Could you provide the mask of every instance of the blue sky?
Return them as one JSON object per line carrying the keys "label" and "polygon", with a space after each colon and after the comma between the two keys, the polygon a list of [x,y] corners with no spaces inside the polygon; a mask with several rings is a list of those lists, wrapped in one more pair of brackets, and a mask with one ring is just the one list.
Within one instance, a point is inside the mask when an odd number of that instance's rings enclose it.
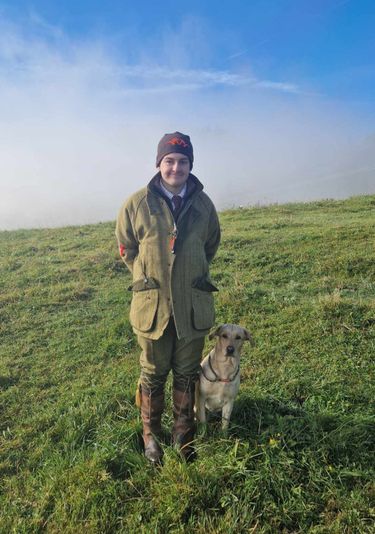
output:
{"label": "blue sky", "polygon": [[196,172],[219,207],[232,205],[343,196],[374,191],[375,107],[375,3],[366,0],[192,1],[135,2],[121,1],[22,1],[0,2],[0,121],[6,136],[0,140],[0,178],[5,193],[0,201],[0,228],[103,221],[113,218],[121,200],[152,177],[156,145],[164,131],[183,130],[191,135],[196,151]]}
{"label": "blue sky", "polygon": [[[312,0],[204,1],[145,1],[140,4],[127,1],[33,1],[0,2],[0,12],[11,20],[18,21],[29,34],[49,34],[51,39],[60,33],[77,40],[105,40],[120,57],[123,53],[131,64],[137,64],[141,56],[146,55],[150,61],[173,64],[173,47],[187,48],[189,65],[183,67],[224,71],[236,73],[249,69],[261,78],[295,85],[302,91],[315,91],[331,97],[353,101],[362,100],[373,106],[375,95],[375,4],[370,0]],[[171,51],[168,55],[168,32],[171,39]],[[176,34],[184,41],[176,44]]]}

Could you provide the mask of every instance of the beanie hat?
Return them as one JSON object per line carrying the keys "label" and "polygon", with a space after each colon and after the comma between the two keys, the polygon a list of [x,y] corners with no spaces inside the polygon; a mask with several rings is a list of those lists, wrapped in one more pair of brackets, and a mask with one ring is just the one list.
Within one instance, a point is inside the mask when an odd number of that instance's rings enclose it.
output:
{"label": "beanie hat", "polygon": [[189,158],[190,162],[190,166],[192,169],[194,160],[193,153],[193,148],[189,136],[179,132],[175,132],[170,134],[165,134],[160,141],[158,145],[156,163],[156,167],[159,167],[161,161],[167,154],[172,153],[180,153],[185,155]]}

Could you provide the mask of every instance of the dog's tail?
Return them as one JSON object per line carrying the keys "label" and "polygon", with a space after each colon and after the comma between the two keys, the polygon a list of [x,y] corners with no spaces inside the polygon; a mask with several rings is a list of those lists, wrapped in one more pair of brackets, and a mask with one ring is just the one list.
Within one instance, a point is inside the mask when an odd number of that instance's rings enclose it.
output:
{"label": "dog's tail", "polygon": [[198,422],[199,405],[200,397],[199,386],[200,388],[200,381],[199,376],[195,383],[195,397],[194,408],[195,418]]}
{"label": "dog's tail", "polygon": [[137,383],[137,385],[135,397],[135,403],[138,408],[141,409],[141,383],[140,378]]}

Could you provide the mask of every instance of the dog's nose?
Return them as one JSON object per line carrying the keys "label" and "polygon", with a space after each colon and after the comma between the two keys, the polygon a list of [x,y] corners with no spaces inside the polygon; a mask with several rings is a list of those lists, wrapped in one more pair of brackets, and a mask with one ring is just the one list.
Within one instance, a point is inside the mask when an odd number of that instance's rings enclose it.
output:
{"label": "dog's nose", "polygon": [[227,350],[228,355],[229,354],[233,354],[235,350],[233,346],[229,345],[226,350]]}

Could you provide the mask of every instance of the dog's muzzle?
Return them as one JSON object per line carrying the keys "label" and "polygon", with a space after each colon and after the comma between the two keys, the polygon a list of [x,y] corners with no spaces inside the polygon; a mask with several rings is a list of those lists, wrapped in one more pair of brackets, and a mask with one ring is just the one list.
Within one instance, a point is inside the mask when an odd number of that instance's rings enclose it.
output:
{"label": "dog's muzzle", "polygon": [[234,356],[235,349],[234,347],[229,345],[226,349],[226,354],[229,356]]}

